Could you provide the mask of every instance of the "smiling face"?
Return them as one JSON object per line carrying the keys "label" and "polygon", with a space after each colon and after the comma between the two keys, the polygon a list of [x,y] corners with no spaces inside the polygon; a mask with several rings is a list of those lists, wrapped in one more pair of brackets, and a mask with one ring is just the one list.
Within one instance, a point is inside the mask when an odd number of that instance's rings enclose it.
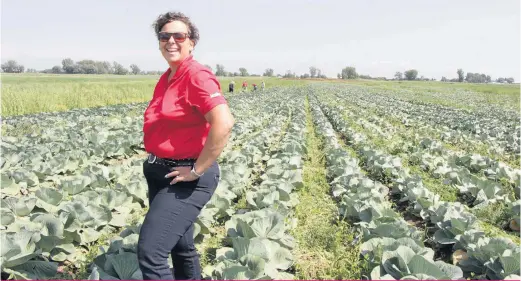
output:
{"label": "smiling face", "polygon": [[[174,66],[178,65],[186,58],[190,55],[194,48],[194,43],[190,39],[188,26],[184,23],[180,21],[173,21],[164,25],[161,30],[160,33],[159,47],[163,56],[170,65]],[[168,33],[171,35],[169,38],[161,39],[162,35],[161,33]],[[174,39],[178,36],[172,33],[177,33],[182,34],[184,39],[180,38]]]}

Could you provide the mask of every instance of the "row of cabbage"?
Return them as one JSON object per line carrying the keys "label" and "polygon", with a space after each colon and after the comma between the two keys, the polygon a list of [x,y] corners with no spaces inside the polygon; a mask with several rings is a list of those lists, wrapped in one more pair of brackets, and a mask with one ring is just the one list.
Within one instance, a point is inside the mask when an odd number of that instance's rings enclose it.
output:
{"label": "row of cabbage", "polygon": [[391,91],[387,94],[403,100],[422,103],[426,101],[439,103],[455,107],[466,108],[473,110],[484,111],[483,104],[487,104],[488,107],[498,111],[507,111],[507,114],[512,114],[513,111],[519,111],[519,104],[516,104],[516,96],[509,96],[487,92],[474,91],[457,87],[460,86],[454,83],[455,87],[445,87],[448,85],[442,85],[439,87],[433,85],[429,85],[429,90],[420,84],[420,85],[409,86],[411,90],[402,89]]}
{"label": "row of cabbage", "polygon": [[29,133],[27,137],[33,137],[34,144],[39,143],[44,143],[52,139],[52,134],[47,134],[46,131],[57,132],[63,132],[63,129],[75,131],[79,127],[92,126],[98,124],[104,124],[113,122],[112,117],[119,116],[128,116],[130,112],[136,115],[141,115],[147,103],[130,103],[128,104],[123,104],[84,108],[76,108],[65,111],[53,112],[44,112],[33,114],[3,117],[1,125],[5,127],[7,136],[18,135],[19,131],[29,127],[33,132]]}
{"label": "row of cabbage", "polygon": [[[375,246],[366,244],[361,248],[373,252],[368,255],[370,262],[375,262],[381,265],[371,273],[373,279],[392,277],[396,279],[404,278],[412,273],[417,278],[424,278],[428,275],[435,272],[442,272],[447,275],[429,275],[438,279],[459,279],[462,271],[465,277],[474,276],[481,278],[487,277],[493,279],[508,279],[518,277],[520,247],[508,239],[486,237],[477,224],[477,220],[463,204],[441,201],[438,195],[434,194],[424,187],[422,181],[419,177],[409,174],[407,170],[401,167],[400,159],[371,148],[365,145],[365,137],[347,127],[340,118],[330,117],[339,113],[322,108],[335,129],[345,137],[349,145],[353,146],[361,161],[359,165],[367,172],[369,178],[378,180],[391,186],[389,196],[396,199],[397,205],[405,205],[406,213],[425,226],[428,241],[432,241],[437,252],[448,250],[453,254],[453,261],[461,270],[457,270],[447,264],[432,261],[433,252],[422,248],[404,250],[400,250],[402,241],[381,240],[377,252],[381,254],[379,261],[378,255],[374,256]],[[360,220],[372,219],[375,214],[382,216],[383,227],[380,223],[371,225],[386,237],[397,239],[407,236],[418,242],[424,240],[415,229],[411,230],[401,225],[384,225],[395,220],[394,213],[387,209],[379,210],[371,209],[367,210],[352,208],[350,214],[360,215]],[[361,182],[365,182],[357,179],[346,178],[345,185]],[[419,266],[426,270],[435,270],[431,273],[423,272],[411,268]],[[412,261],[411,257],[420,254],[427,262],[416,258]],[[357,206],[354,202],[346,201],[346,207]],[[372,232],[365,231],[364,239],[371,236]],[[352,164],[348,171],[356,171]],[[411,242],[404,242],[407,246]]]}
{"label": "row of cabbage", "polygon": [[[481,92],[475,92],[459,88],[436,87],[429,85],[427,89],[424,85],[408,85],[409,89],[403,88],[383,91],[375,88],[365,88],[371,93],[379,93],[399,100],[417,104],[436,104],[451,108],[461,108],[463,113],[470,113],[485,117],[492,115],[500,119],[510,120],[514,119],[518,116],[519,104],[516,104],[516,97],[512,95],[511,96],[494,94]],[[486,108],[482,105],[487,104]]]}
{"label": "row of cabbage", "polygon": [[384,148],[393,155],[400,154],[408,158],[408,162],[413,165],[418,165],[424,170],[430,173],[432,177],[444,179],[446,183],[457,189],[469,206],[479,208],[494,202],[508,202],[516,201],[512,189],[519,199],[519,185],[521,177],[521,170],[516,170],[501,162],[475,154],[457,153],[444,148],[441,143],[435,140],[418,136],[414,130],[398,130],[377,117],[370,117],[372,122],[366,120],[360,110],[354,107],[338,105],[342,99],[331,99],[329,103],[337,105],[331,106],[331,110],[346,115],[348,119],[367,130],[379,139],[387,139],[394,134],[393,142],[383,144]]}
{"label": "row of cabbage", "polygon": [[[2,242],[6,251],[2,253],[2,271],[11,274],[16,278],[23,278],[52,277],[56,272],[57,264],[48,261],[63,262],[78,262],[83,258],[80,245],[86,248],[104,234],[111,234],[119,227],[123,227],[130,216],[135,212],[141,212],[148,203],[146,199],[146,184],[142,175],[142,167],[143,157],[138,157],[108,166],[94,166],[95,173],[88,175],[78,173],[73,180],[53,182],[54,186],[37,185],[30,193],[20,196],[21,186],[8,177],[2,174],[2,189],[3,195],[1,212],[2,224]],[[269,111],[267,106],[265,118],[246,118],[239,116],[237,124],[232,133],[234,136],[231,143],[242,140],[253,130],[260,129],[274,113]],[[242,114],[252,113],[243,105]]]}
{"label": "row of cabbage", "polygon": [[293,96],[294,100],[288,103],[292,110],[291,122],[283,138],[276,149],[267,160],[265,170],[261,177],[262,182],[246,191],[247,209],[240,213],[233,215],[230,220],[226,222],[227,240],[230,245],[217,250],[216,258],[217,264],[208,266],[204,269],[207,275],[214,279],[220,280],[227,279],[239,280],[250,279],[291,279],[295,277],[289,271],[294,261],[291,251],[295,245],[294,238],[288,234],[289,230],[297,224],[292,217],[294,207],[299,201],[294,191],[303,185],[302,176],[302,157],[307,152],[304,144],[305,134],[305,112],[301,105],[302,97]]}
{"label": "row of cabbage", "polygon": [[[21,137],[3,137],[1,147],[3,155],[1,169],[2,175],[6,175],[14,180],[16,184],[20,183],[28,188],[39,186],[41,182],[54,182],[54,186],[62,181],[79,181],[74,175],[84,174],[88,176],[100,166],[105,164],[106,160],[112,158],[127,158],[143,150],[142,137],[143,118],[125,116],[125,112],[132,109],[136,110],[140,108],[136,105],[116,106],[103,108],[99,115],[92,109],[75,110],[68,113],[59,113],[54,127],[50,127],[41,133],[32,134]],[[259,112],[259,107],[243,97],[234,97],[229,100],[230,107],[232,107],[235,115],[240,116],[250,115],[254,112]],[[246,129],[239,123],[233,133],[232,138],[243,135]],[[40,117],[28,117],[27,119],[38,121]],[[65,122],[70,122],[69,126],[60,126]],[[140,104],[142,112],[145,108],[145,104]]]}
{"label": "row of cabbage", "polygon": [[421,111],[419,110],[412,112],[405,112],[397,106],[406,106],[399,103],[388,97],[380,97],[378,94],[375,99],[369,100],[358,93],[349,91],[341,95],[347,98],[351,98],[350,102],[364,108],[373,109],[380,117],[386,117],[393,116],[394,119],[402,122],[405,126],[434,136],[445,142],[461,147],[468,151],[472,151],[480,147],[486,147],[488,154],[492,157],[507,161],[516,162],[517,156],[515,147],[509,147],[509,143],[517,143],[518,136],[516,136],[517,132],[513,128],[500,134],[507,140],[499,140],[497,135],[493,131],[491,136],[486,136],[478,137],[474,134],[468,131],[451,127],[426,120]]}
{"label": "row of cabbage", "polygon": [[[89,187],[101,187],[109,185],[116,179],[122,177],[124,166],[117,165],[118,161],[108,162],[106,158],[101,163],[100,160],[90,161],[94,158],[102,158],[97,156],[89,158],[78,153],[76,161],[70,158],[66,161],[58,156],[48,161],[40,162],[32,167],[24,163],[19,167],[10,167],[4,166],[1,171],[2,173],[2,198],[6,196],[30,195],[43,187],[63,189],[70,194],[76,194]],[[230,139],[230,146],[225,149],[228,150],[233,146],[233,143],[239,143],[253,130],[258,130],[268,121],[274,112],[264,116],[260,119],[257,115],[250,117],[250,114],[260,111],[254,104],[245,99],[243,100],[237,98],[235,103],[232,104],[234,114],[238,117],[236,125],[233,129]],[[18,154],[11,151],[12,155],[26,159],[27,156],[22,153]],[[142,136],[132,146],[141,146]],[[134,129],[141,135],[140,130],[142,119],[139,125]],[[118,137],[124,139],[126,134],[119,134]],[[33,158],[34,161],[40,161],[43,159]],[[244,121],[242,116],[249,116]]]}
{"label": "row of cabbage", "polygon": [[520,132],[519,121],[519,115],[514,112],[506,113],[497,110],[489,110],[479,113],[475,111],[469,112],[459,109],[432,104],[421,104],[404,101],[397,98],[387,91],[375,92],[371,89],[346,86],[335,90],[349,102],[363,108],[376,110],[377,114],[383,117],[392,116],[408,127],[423,128],[427,131],[433,132],[443,140],[457,145],[470,146],[481,144],[487,146],[493,155],[500,155],[514,161],[519,153]]}
{"label": "row of cabbage", "polygon": [[259,173],[261,169],[262,163],[268,157],[270,149],[277,144],[284,130],[290,114],[290,109],[286,106],[273,103],[267,103],[267,105],[277,110],[266,126],[260,132],[256,133],[238,149],[232,150],[221,157],[221,175],[218,187],[215,192],[210,201],[206,204],[198,218],[195,235],[197,236],[197,229],[201,229],[199,233],[203,235],[210,234],[212,225],[219,221],[226,221],[237,211],[234,206],[237,198],[244,195],[247,189],[253,182],[255,175]]}
{"label": "row of cabbage", "polygon": [[387,201],[389,189],[381,183],[373,180],[368,177],[360,170],[358,160],[352,157],[341,147],[335,131],[321,110],[316,100],[311,99],[312,111],[317,132],[324,140],[324,151],[327,157],[328,179],[331,185],[333,197],[337,199],[339,206],[339,213],[341,217],[354,223],[360,228],[362,237],[361,253],[367,261],[370,275],[367,277],[374,280],[385,279],[390,280],[406,278],[411,279],[429,278],[436,279],[457,279],[463,276],[462,270],[455,266],[439,261],[434,261],[434,252],[423,245],[424,237],[420,230],[406,222],[392,207],[391,202]]}
{"label": "row of cabbage", "polygon": [[[364,101],[359,97],[347,91],[335,94],[340,100],[342,105],[348,106],[350,110],[359,117],[361,117],[361,111],[364,111],[365,117],[370,123],[360,124],[373,129],[378,133],[385,137],[389,138],[394,134],[398,133],[405,139],[413,139],[418,142],[424,139],[428,142],[434,142],[437,150],[443,150],[443,144],[441,140],[445,139],[444,133],[440,130],[435,128],[431,125],[417,123],[413,125],[408,123],[406,130],[397,128],[388,122],[389,118],[400,119],[405,119],[395,108],[384,106],[380,106],[375,112],[376,114],[367,116],[367,109],[372,106],[377,106],[373,100],[370,102]],[[438,153],[446,153],[451,155],[458,154],[461,158],[461,163],[471,170],[475,170],[475,172],[483,172],[492,179],[504,179],[511,182],[511,173],[513,168],[502,162],[494,158],[483,156],[473,153],[477,149],[469,148],[464,151],[454,152],[447,150],[443,152],[434,151]],[[490,142],[488,146],[492,149],[496,143]],[[433,135],[440,135],[439,140],[433,137]],[[499,169],[505,169],[505,173],[500,172]],[[515,162],[519,165],[517,157]]]}
{"label": "row of cabbage", "polygon": [[[519,231],[519,212],[517,208],[520,188],[519,184],[520,174],[520,170],[514,170],[507,166],[503,165],[496,166],[497,169],[490,167],[486,170],[487,178],[475,174],[478,169],[474,163],[467,157],[454,155],[442,157],[443,149],[426,139],[422,139],[419,143],[410,142],[414,137],[409,138],[404,138],[402,142],[382,145],[390,154],[399,154],[401,151],[403,157],[407,157],[410,164],[419,165],[425,170],[429,171],[434,178],[443,178],[445,184],[457,189],[460,195],[461,201],[472,207],[475,210],[487,206],[488,204],[498,202],[505,203],[505,212],[507,215],[505,223],[511,230]],[[352,112],[357,110],[346,110],[341,106],[332,105],[325,109],[330,113],[330,117],[337,123],[343,123],[343,126],[349,127],[343,118],[341,113],[347,114],[349,122],[353,122],[361,124],[365,124],[362,117]],[[430,156],[429,149],[433,149],[439,155],[434,157],[435,165],[430,166],[426,163],[421,161]],[[356,137],[364,140],[363,142],[355,141],[353,145],[364,145],[370,142],[362,135]],[[378,127],[365,126],[371,131],[376,132],[380,131]],[[401,168],[401,160],[395,163],[397,168]],[[469,170],[473,168],[474,173]],[[466,165],[471,165],[469,169]],[[385,138],[384,134],[380,137]]]}
{"label": "row of cabbage", "polygon": [[34,194],[22,196],[2,198],[1,221],[5,229],[0,232],[2,243],[1,264],[2,272],[6,272],[16,279],[40,279],[51,278],[56,274],[58,262],[81,262],[85,256],[83,249],[87,248],[102,236],[112,233],[119,227],[123,227],[128,219],[135,213],[139,213],[146,204],[146,184],[141,176],[141,159],[126,160],[117,167],[121,172],[120,177],[104,178],[104,181],[109,181],[113,187],[105,186],[96,181],[86,185],[85,189],[75,189],[70,186],[63,186],[59,189],[44,187],[37,190]]}
{"label": "row of cabbage", "polygon": [[[2,126],[4,126],[5,133],[2,138],[2,154],[6,156],[2,161],[2,167],[31,167],[41,162],[48,162],[52,164],[49,168],[59,170],[63,163],[80,161],[91,160],[91,162],[100,162],[107,157],[120,157],[133,152],[132,148],[140,148],[142,123],[142,113],[138,116],[129,116],[128,111],[138,111],[143,112],[145,104],[138,104],[118,105],[96,108],[79,109],[51,114],[37,114],[11,118],[3,120]],[[25,135],[13,137],[24,123],[34,124],[32,129]]]}
{"label": "row of cabbage", "polygon": [[[239,196],[243,195],[247,188],[251,183],[253,177],[259,168],[259,164],[268,155],[270,147],[274,146],[278,141],[289,116],[289,108],[273,101],[265,101],[261,116],[251,118],[269,119],[269,123],[259,132],[254,131],[248,135],[241,135],[238,146],[233,149],[234,145],[230,145],[228,150],[224,152],[220,160],[221,175],[219,184],[212,198],[202,210],[195,225],[194,238],[198,241],[202,241],[214,232],[214,226],[228,220],[236,211],[236,202]],[[135,225],[129,227],[117,237],[113,239],[108,246],[102,248],[102,254],[96,257],[90,269],[91,273],[89,279],[94,280],[138,279],[142,278],[141,272],[138,267],[136,251],[140,225]]]}

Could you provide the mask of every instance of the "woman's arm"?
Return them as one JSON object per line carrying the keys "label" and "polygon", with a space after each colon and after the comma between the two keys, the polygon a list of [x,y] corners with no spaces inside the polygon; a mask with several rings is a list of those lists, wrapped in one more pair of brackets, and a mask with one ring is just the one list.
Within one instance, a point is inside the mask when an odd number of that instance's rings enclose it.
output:
{"label": "woman's arm", "polygon": [[204,116],[210,125],[210,130],[204,146],[199,157],[195,165],[195,170],[197,174],[201,174],[209,168],[222,152],[228,141],[235,121],[227,104],[220,104],[215,107]]}

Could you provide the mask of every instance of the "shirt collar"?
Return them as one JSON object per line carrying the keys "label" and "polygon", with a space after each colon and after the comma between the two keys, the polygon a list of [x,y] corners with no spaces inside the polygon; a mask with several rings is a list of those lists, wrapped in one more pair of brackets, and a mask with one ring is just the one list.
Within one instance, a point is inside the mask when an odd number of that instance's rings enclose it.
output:
{"label": "shirt collar", "polygon": [[[183,60],[182,60],[177,69],[171,81],[174,81],[184,74],[189,68],[190,65],[193,60],[193,55],[190,55]],[[171,72],[171,68],[168,68],[166,75],[167,79]]]}

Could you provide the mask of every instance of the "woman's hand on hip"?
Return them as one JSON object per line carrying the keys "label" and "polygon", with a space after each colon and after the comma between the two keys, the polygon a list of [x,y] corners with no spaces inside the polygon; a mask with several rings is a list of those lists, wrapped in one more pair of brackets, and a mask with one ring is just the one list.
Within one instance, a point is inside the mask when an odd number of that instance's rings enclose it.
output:
{"label": "woman's hand on hip", "polygon": [[179,167],[175,167],[172,172],[168,173],[165,177],[166,178],[170,178],[174,177],[174,179],[169,183],[172,185],[178,182],[186,182],[193,181],[197,179],[197,177],[191,173],[191,171],[192,167],[188,166],[183,166]]}

